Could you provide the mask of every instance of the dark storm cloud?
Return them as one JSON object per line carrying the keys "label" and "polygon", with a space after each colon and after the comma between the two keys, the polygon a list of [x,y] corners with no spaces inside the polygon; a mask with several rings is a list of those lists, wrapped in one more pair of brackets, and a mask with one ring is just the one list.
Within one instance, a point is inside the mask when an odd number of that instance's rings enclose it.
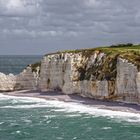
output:
{"label": "dark storm cloud", "polygon": [[[140,41],[139,37],[140,33],[140,0],[76,0],[0,0],[0,40],[3,45],[0,45],[0,51],[3,46],[9,47],[9,49],[16,50],[20,53],[20,47],[27,49],[23,45],[19,45],[19,42],[29,42],[25,44],[29,47],[28,52],[35,53],[42,53],[45,51],[54,51],[60,49],[68,49],[92,47],[100,45],[103,45],[115,43],[124,43],[126,42],[139,43]],[[8,38],[10,43],[4,43]],[[20,40],[17,44],[17,39]]]}

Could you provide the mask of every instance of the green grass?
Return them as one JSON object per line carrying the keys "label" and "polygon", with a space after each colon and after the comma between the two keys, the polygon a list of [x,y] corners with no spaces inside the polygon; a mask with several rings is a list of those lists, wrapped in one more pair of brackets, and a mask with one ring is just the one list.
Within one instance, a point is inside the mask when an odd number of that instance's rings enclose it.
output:
{"label": "green grass", "polygon": [[[37,67],[41,68],[39,67],[41,67],[41,62],[38,62],[30,65],[32,70],[32,72],[37,72]],[[40,72],[40,71],[39,70],[39,72]]]}
{"label": "green grass", "polygon": [[120,53],[128,52],[133,51],[139,54],[140,56],[140,45],[135,45],[122,47],[118,45],[117,47],[108,46],[104,46],[95,48],[83,49],[69,50],[62,51],[48,54],[45,55],[59,54],[64,53],[81,53],[79,52],[86,53],[91,53],[96,50],[105,51],[103,52],[111,53],[112,51],[112,53],[116,51]]}

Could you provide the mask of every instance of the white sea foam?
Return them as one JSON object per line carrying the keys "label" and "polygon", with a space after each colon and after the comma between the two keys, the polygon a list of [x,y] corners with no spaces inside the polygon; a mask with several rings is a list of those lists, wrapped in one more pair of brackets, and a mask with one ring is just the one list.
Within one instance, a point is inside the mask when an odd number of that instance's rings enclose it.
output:
{"label": "white sea foam", "polygon": [[17,134],[21,133],[21,131],[16,131]]}
{"label": "white sea foam", "polygon": [[0,101],[3,100],[8,100],[12,99],[14,103],[15,102],[21,102],[28,103],[32,102],[30,103],[34,102],[32,103],[37,102],[42,102],[40,103],[45,102],[47,101],[44,99],[37,98],[29,97],[22,97],[12,96],[8,95],[0,94]]}
{"label": "white sea foam", "polygon": [[24,123],[32,123],[32,120],[26,119],[22,121],[26,122]]}
{"label": "white sea foam", "polygon": [[107,130],[112,129],[112,127],[104,127],[100,129]]}
{"label": "white sea foam", "polygon": [[44,117],[47,119],[53,118],[57,116],[55,115],[45,115]]}
{"label": "white sea foam", "polygon": [[4,124],[4,122],[0,122],[0,125]]}
{"label": "white sea foam", "polygon": [[104,109],[101,109],[96,106],[96,107],[88,105],[86,105],[79,103],[67,102],[59,101],[51,100],[53,101],[43,99],[28,97],[18,97],[3,95],[0,94],[0,99],[2,95],[3,98],[13,99],[17,99],[23,101],[30,101],[34,103],[35,104],[27,105],[19,105],[3,106],[0,108],[15,108],[13,109],[22,108],[28,108],[26,109],[35,108],[46,108],[48,107],[55,108],[54,111],[57,111],[71,113],[75,113],[77,114],[82,113],[91,115],[95,117],[100,117],[100,116],[112,118],[116,118],[124,120],[130,122],[139,122],[140,124],[140,114],[131,112],[116,111]]}
{"label": "white sea foam", "polygon": [[18,109],[25,109],[38,108],[45,108],[49,106],[46,104],[32,104],[30,105],[21,105],[7,106],[1,106],[0,108],[4,108],[7,109],[5,108]]}
{"label": "white sea foam", "polygon": [[[68,117],[80,117],[82,115],[80,114],[71,114],[67,115],[64,116]],[[85,118],[85,117],[84,116],[84,118]],[[88,118],[89,118],[89,117],[88,116]]]}

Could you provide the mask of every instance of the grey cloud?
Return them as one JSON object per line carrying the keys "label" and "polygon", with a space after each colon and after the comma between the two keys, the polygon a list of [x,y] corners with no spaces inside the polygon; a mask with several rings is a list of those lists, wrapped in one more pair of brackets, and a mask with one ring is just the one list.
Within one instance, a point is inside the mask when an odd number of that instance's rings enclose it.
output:
{"label": "grey cloud", "polygon": [[[30,44],[30,48],[34,49],[34,46],[39,45],[39,49],[40,47],[44,48],[45,44],[51,47],[47,47],[48,52],[57,48],[51,49],[57,45],[58,49],[71,49],[70,48],[93,47],[99,45],[109,45],[109,44],[130,42],[135,43],[139,42],[140,28],[140,0],[77,0],[0,0],[0,39],[3,43],[6,38],[14,42],[17,42],[16,39],[18,39],[22,42],[25,40],[29,40],[28,45]],[[16,43],[11,43],[8,45],[13,44],[16,46]],[[29,43],[32,38],[31,44]],[[17,45],[18,48],[19,41]]]}
{"label": "grey cloud", "polygon": [[39,11],[39,1],[37,0],[21,0],[23,1],[19,0],[0,0],[0,15],[3,16],[13,17],[24,16],[31,16],[36,15]]}

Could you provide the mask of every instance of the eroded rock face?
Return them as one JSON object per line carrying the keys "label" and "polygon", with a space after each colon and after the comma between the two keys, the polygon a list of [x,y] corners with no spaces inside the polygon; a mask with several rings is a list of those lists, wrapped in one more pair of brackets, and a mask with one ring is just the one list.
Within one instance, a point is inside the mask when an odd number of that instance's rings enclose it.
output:
{"label": "eroded rock face", "polygon": [[24,72],[22,72],[18,75],[14,75],[12,74],[6,75],[2,73],[0,73],[0,91],[8,91],[21,90],[25,90],[27,89],[32,90],[36,90],[38,87],[38,80],[39,78],[38,71],[35,73],[34,71],[33,73],[31,67],[27,67],[27,68],[22,71]]}
{"label": "eroded rock face", "polygon": [[[56,54],[45,56],[43,60],[42,61],[41,70],[41,74],[39,87],[41,91],[56,90],[60,90],[66,94],[71,94],[76,93],[84,97],[88,97],[92,98],[101,99],[118,100],[120,101],[134,103],[138,103],[140,99],[140,74],[138,71],[138,67],[133,64],[125,60],[118,57],[117,60],[115,57],[114,62],[109,61],[107,67],[104,63],[103,65],[106,56],[104,53],[95,52],[95,53],[88,57],[83,56],[82,53],[72,53]],[[113,71],[116,71],[116,78],[114,74],[113,79],[109,77],[110,75],[106,71],[107,70],[102,68],[103,66],[106,67],[113,69],[110,67],[114,64],[115,64]],[[87,80],[88,75],[88,71],[91,73],[89,78]],[[97,79],[97,77],[99,78],[103,75],[102,80]],[[98,72],[96,68],[100,68],[100,65],[102,69],[98,69],[100,70]],[[96,74],[96,78],[94,74],[94,73]],[[95,68],[95,70],[97,73],[94,72]],[[100,71],[103,69],[104,71]]]}
{"label": "eroded rock face", "polygon": [[12,74],[6,75],[2,73],[0,73],[0,91],[9,91],[14,90],[14,88],[16,81],[16,77]]}
{"label": "eroded rock face", "polygon": [[[80,96],[95,98],[100,98],[102,99],[107,97],[109,93],[108,92],[108,82],[104,80],[102,81],[97,81],[99,80],[93,81],[84,79],[84,75],[86,71],[85,67],[87,64],[87,68],[88,68],[92,65],[93,65],[97,58],[98,56],[98,62],[101,63],[102,59],[102,57],[105,55],[101,54],[99,55],[95,54],[89,58],[83,57],[81,53],[74,54],[70,53],[66,53],[61,56],[61,58],[60,59],[60,54],[46,56],[42,61],[41,71],[40,84],[40,88],[42,91],[53,90],[60,90],[66,94],[71,94],[76,93],[82,95]],[[81,68],[81,70],[78,69]]]}
{"label": "eroded rock face", "polygon": [[138,101],[140,104],[140,72],[138,72],[136,78],[137,91],[138,95]]}
{"label": "eroded rock face", "polygon": [[137,66],[133,65],[135,64],[130,63],[126,60],[119,58],[118,59],[117,66],[117,70],[116,87],[116,92],[117,96],[120,96],[120,100],[130,102],[138,102],[138,97],[139,95],[138,96],[139,88],[138,90],[140,82],[139,81],[139,76]]}
{"label": "eroded rock face", "polygon": [[19,75],[16,76],[16,83],[14,88],[15,90],[19,90],[23,89],[26,90],[24,89],[31,90],[37,90],[38,82],[38,77],[37,73],[33,72],[32,71],[31,67],[27,67],[24,71],[23,69],[23,73],[22,71]]}

